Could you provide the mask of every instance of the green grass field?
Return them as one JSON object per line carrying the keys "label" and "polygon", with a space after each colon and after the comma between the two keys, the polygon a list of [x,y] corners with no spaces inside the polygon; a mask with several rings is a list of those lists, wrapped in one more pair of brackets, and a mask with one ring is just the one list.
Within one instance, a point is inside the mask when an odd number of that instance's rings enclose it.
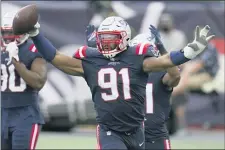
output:
{"label": "green grass field", "polygon": [[[96,147],[96,140],[94,136],[86,136],[68,135],[70,136],[62,135],[62,136],[55,134],[57,135],[50,135],[52,136],[46,135],[40,135],[39,140],[37,145],[37,149],[95,149]],[[224,149],[224,143],[223,139],[219,140],[214,140],[210,139],[206,140],[199,140],[193,139],[190,137],[191,138],[182,139],[184,138],[178,139],[172,139],[171,142],[172,149]]]}

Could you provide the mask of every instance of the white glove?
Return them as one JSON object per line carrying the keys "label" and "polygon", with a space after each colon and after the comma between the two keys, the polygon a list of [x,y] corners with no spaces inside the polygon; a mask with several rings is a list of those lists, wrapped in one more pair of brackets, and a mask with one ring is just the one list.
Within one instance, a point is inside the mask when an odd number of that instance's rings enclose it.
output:
{"label": "white glove", "polygon": [[208,44],[208,42],[216,35],[207,36],[208,32],[209,32],[210,28],[207,24],[199,33],[199,26],[196,26],[195,33],[195,37],[193,42],[188,44],[183,50],[184,52],[184,56],[189,59],[193,59],[194,58],[199,54],[204,51]]}
{"label": "white glove", "polygon": [[38,22],[34,25],[34,29],[32,31],[28,32],[29,36],[32,37],[37,36],[39,33],[40,24]]}
{"label": "white glove", "polygon": [[18,50],[20,49],[16,46],[18,45],[14,42],[12,42],[8,44],[6,48],[6,52],[7,50],[9,54],[9,60],[7,64],[8,66],[11,62],[13,57],[14,59],[15,57],[16,61],[19,61]]}

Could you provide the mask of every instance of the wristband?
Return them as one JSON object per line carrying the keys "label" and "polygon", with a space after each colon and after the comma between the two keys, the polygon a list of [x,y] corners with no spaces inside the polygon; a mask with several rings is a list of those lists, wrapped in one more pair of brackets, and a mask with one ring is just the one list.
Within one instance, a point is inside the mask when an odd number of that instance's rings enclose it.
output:
{"label": "wristband", "polygon": [[172,51],[170,54],[170,58],[173,64],[177,66],[178,65],[182,64],[190,60],[191,59],[186,58],[184,55],[183,51],[181,50],[177,51]]}

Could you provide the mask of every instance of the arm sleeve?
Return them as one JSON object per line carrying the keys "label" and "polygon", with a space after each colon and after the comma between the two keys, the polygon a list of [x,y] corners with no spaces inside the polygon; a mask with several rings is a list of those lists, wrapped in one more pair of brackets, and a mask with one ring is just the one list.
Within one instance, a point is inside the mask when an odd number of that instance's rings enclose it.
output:
{"label": "arm sleeve", "polygon": [[30,69],[33,62],[36,58],[42,58],[42,56],[38,51],[34,45],[31,45],[32,49],[26,50],[26,53],[22,53],[20,57],[22,62],[29,68],[27,69]]}
{"label": "arm sleeve", "polygon": [[28,65],[30,68],[33,62],[36,58],[43,58],[39,52],[34,52],[36,53],[32,53],[28,54],[30,55],[29,58],[28,62],[29,60]]}
{"label": "arm sleeve", "polygon": [[163,83],[163,78],[166,74],[168,72],[165,71],[163,71],[159,73],[159,76],[160,80],[159,78],[160,85],[162,88],[162,90],[163,88],[165,92],[169,92],[173,91],[173,88],[172,88],[167,85]]}

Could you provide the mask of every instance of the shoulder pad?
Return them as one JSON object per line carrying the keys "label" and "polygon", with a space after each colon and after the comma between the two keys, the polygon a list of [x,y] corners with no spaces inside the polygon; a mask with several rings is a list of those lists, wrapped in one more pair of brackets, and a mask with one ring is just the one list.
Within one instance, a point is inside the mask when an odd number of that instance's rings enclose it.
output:
{"label": "shoulder pad", "polygon": [[151,44],[147,43],[141,43],[137,45],[136,44],[136,48],[135,51],[136,55],[143,55],[147,53],[148,49]]}
{"label": "shoulder pad", "polygon": [[79,48],[75,53],[73,57],[79,59],[86,57],[86,51],[88,47],[89,46],[83,46]]}

